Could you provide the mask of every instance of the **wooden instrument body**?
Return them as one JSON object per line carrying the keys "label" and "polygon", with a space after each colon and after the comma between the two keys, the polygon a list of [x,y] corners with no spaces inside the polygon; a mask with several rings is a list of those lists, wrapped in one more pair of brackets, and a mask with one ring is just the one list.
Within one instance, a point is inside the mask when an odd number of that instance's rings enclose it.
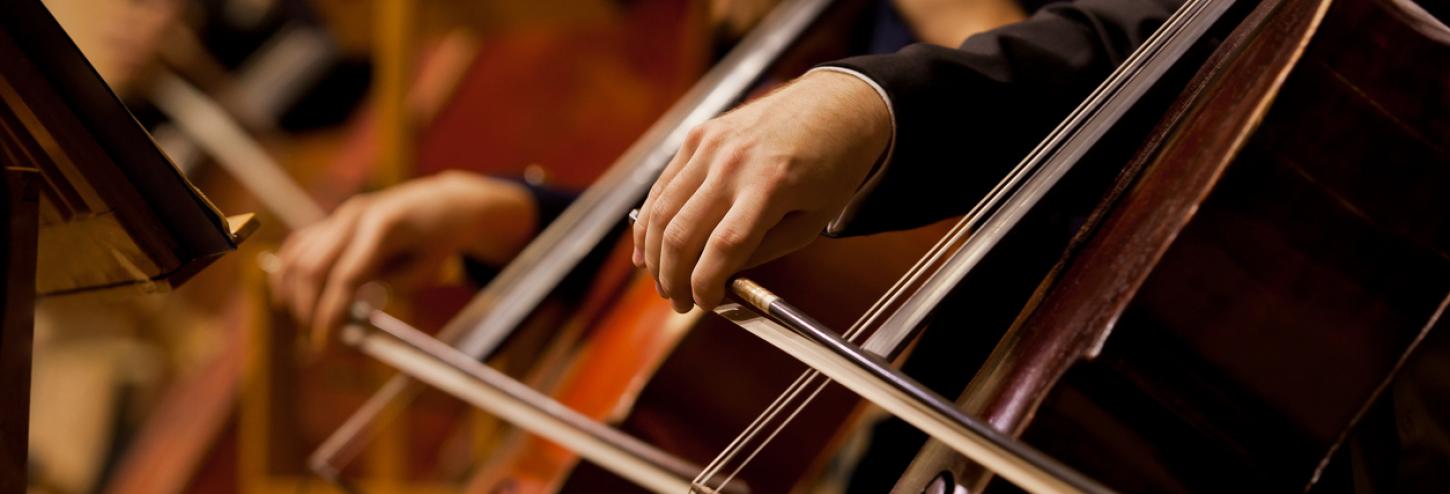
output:
{"label": "wooden instrument body", "polygon": [[[1450,30],[1397,2],[1374,0],[1265,2],[1223,43],[1151,137],[1135,162],[1147,164],[1119,200],[1103,209],[1103,219],[1048,279],[963,394],[958,405],[1114,488],[1126,492],[1292,491],[1311,487],[1336,448],[1426,333],[1441,325],[1450,293],[1450,148]],[[916,492],[944,471],[971,493],[984,488],[990,475],[932,441],[897,485],[897,492]]]}
{"label": "wooden instrument body", "polygon": [[[562,377],[549,387],[557,400],[582,413],[614,425],[684,459],[705,465],[806,367],[726,321],[697,312],[674,314],[668,302],[659,298],[651,278],[631,269],[623,289],[615,288],[608,309],[585,321],[571,318],[590,326]],[[912,231],[854,239],[822,239],[800,252],[750,271],[750,275],[818,312],[824,320],[846,327],[941,235],[942,224]],[[518,448],[504,448],[469,488],[469,492],[636,492],[640,488],[592,464],[580,462],[574,453],[530,436]],[[762,92],[820,62],[849,55],[851,36],[867,12],[867,2],[839,1],[780,59],[758,91]],[[803,417],[804,427],[790,427],[780,439],[783,445],[829,445],[835,442],[860,401],[841,388],[832,386]],[[787,492],[821,464],[822,457],[785,446],[767,449],[742,478],[759,492]],[[626,237],[617,248],[613,261],[626,263],[630,241]],[[612,279],[606,262],[603,279]]]}
{"label": "wooden instrument body", "polygon": [[[725,320],[693,312],[694,324],[682,331],[668,326],[638,329],[676,338],[673,350],[639,378],[649,380],[635,392],[633,405],[617,420],[618,427],[665,450],[702,465],[708,463],[807,367]],[[788,294],[838,327],[846,327],[942,234],[939,225],[911,231],[862,238],[819,240],[804,250],[746,273],[749,277],[771,285],[777,293]],[[821,393],[799,417],[741,473],[741,479],[757,492],[788,492],[804,488],[797,483],[813,478],[835,449],[859,408],[860,398],[834,384]],[[580,464],[562,487],[561,492],[635,492],[638,488],[590,464]],[[669,311],[668,303],[653,296],[653,283],[639,283],[638,288],[660,311]],[[867,255],[875,261],[866,267],[856,261]],[[839,269],[845,263],[856,263],[851,270]],[[823,294],[821,287],[837,287]]]}

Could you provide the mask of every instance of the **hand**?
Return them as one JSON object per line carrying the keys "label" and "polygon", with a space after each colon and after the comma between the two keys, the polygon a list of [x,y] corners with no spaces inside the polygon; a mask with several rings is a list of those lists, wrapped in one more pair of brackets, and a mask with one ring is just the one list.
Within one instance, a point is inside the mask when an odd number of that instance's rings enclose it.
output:
{"label": "hand", "polygon": [[453,257],[463,253],[485,262],[503,264],[513,257],[527,242],[534,230],[537,212],[531,194],[520,184],[461,172],[446,172],[381,191],[351,198],[324,221],[292,233],[278,252],[278,267],[269,276],[274,303],[289,308],[302,326],[312,329],[314,343],[324,344],[330,334],[343,324],[358,287],[372,280],[384,280],[403,287],[432,280]]}
{"label": "hand", "polygon": [[687,312],[693,303],[710,310],[721,301],[727,278],[740,270],[773,259],[805,246],[842,210],[886,148],[891,134],[890,113],[881,98],[866,82],[845,74],[818,70],[773,93],[693,129],[652,188],[634,226],[634,263],[655,275],[661,296],[671,299],[675,311]]}

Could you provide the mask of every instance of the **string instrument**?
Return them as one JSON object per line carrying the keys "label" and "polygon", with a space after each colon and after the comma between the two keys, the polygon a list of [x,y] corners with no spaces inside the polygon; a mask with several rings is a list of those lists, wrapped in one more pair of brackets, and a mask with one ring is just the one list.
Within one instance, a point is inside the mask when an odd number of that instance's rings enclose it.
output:
{"label": "string instrument", "polygon": [[[512,338],[516,327],[530,317],[544,295],[555,289],[595,245],[612,242],[624,213],[641,200],[650,182],[671,156],[687,130],[738,103],[759,81],[797,74],[810,64],[846,55],[840,42],[863,10],[863,3],[798,0],[783,3],[518,257],[439,334],[443,347],[390,316],[362,313],[350,343],[408,375],[455,394],[484,409],[519,422],[600,420],[688,464],[704,460],[728,443],[731,433],[747,425],[751,412],[804,368],[715,318],[705,319],[699,312],[678,316],[654,292],[653,283],[628,267],[626,238],[613,253],[614,268],[630,283],[608,295],[606,307],[596,313],[593,302],[581,304],[588,318],[577,318],[563,328],[587,324],[588,335],[558,378],[543,388],[555,401],[513,390],[516,386],[468,362],[493,355]],[[938,233],[928,230],[864,239],[829,241],[755,272],[805,300],[816,300],[814,307],[862,307]],[[577,454],[533,437],[515,454],[502,453],[476,477],[470,489],[478,492],[627,491],[635,489],[600,450],[630,451],[638,447],[621,443],[608,448],[589,442],[566,444],[591,461],[581,464]],[[313,466],[327,475],[363,441],[361,432],[390,400],[409,395],[407,380],[393,382],[313,456]],[[772,468],[747,475],[752,490],[783,491],[824,468],[823,458],[779,450],[768,459]],[[832,407],[813,428],[796,432],[803,442],[833,442],[854,413],[853,406]],[[789,280],[834,280],[853,289],[831,295],[848,297],[847,302],[807,293],[816,289]],[[721,358],[753,361],[750,369],[727,375],[701,365]],[[866,255],[878,260],[871,268],[846,272],[836,267]],[[531,430],[554,442],[572,440],[537,426]],[[629,480],[653,489],[658,486],[647,473]],[[511,415],[515,405],[536,410],[536,415]],[[578,435],[601,437],[617,434],[579,429]],[[472,379],[478,388],[459,387],[458,380]],[[616,469],[613,473],[598,467],[599,462]]]}
{"label": "string instrument", "polygon": [[[628,269],[631,282],[595,321],[592,336],[553,395],[576,410],[596,410],[592,417],[687,461],[701,464],[729,442],[733,433],[747,426],[751,411],[766,404],[763,399],[788,386],[786,378],[803,370],[796,362],[768,353],[768,348],[717,319],[696,311],[679,316],[657,295],[652,278],[628,265],[630,239],[624,238],[617,247],[620,262]],[[923,251],[940,230],[937,226],[914,231],[857,239],[820,241],[804,250],[751,271],[756,275],[819,310],[834,309],[832,320],[848,320],[876,294],[887,290],[892,276]],[[818,63],[851,55],[852,30],[871,12],[869,2],[784,3],[751,35],[784,37],[781,18],[802,30],[759,81],[742,94],[756,95]],[[536,483],[523,492],[631,492],[639,489],[618,474],[591,462],[579,463],[576,454],[534,437],[537,448],[556,455],[551,483]],[[782,492],[808,486],[824,473],[829,458],[778,449],[761,457],[771,468],[752,472],[742,483],[754,492]],[[818,417],[812,428],[795,430],[784,440],[810,442],[844,442],[859,411],[851,406],[834,406],[845,393],[822,400],[830,410]],[[473,492],[513,491],[517,481],[500,482],[486,476]],[[599,399],[605,373],[615,373],[620,393],[605,402]],[[721,361],[751,361],[750,369],[724,373],[713,370],[709,363]],[[852,288],[827,292],[801,280],[813,280]],[[864,257],[875,259],[875,264],[842,271],[839,267]],[[534,464],[526,459],[510,460],[514,466]],[[753,48],[744,42],[737,50]]]}
{"label": "string instrument", "polygon": [[[1450,178],[1450,28],[1412,2],[1361,0],[1307,1],[1261,2],[1223,43],[1152,134],[1155,145],[1137,151],[1132,167],[1142,167],[1133,184],[1102,215],[1094,231],[1039,289],[1043,296],[1022,313],[959,400],[967,410],[1124,492],[1201,492],[1254,486],[1266,490],[1311,490],[1324,475],[1332,457],[1429,331],[1446,331],[1444,312],[1450,301],[1450,202],[1445,194]],[[989,474],[934,444],[924,449],[896,489],[909,493],[944,473],[975,493],[985,485]]]}
{"label": "string instrument", "polygon": [[[815,368],[778,402],[701,476],[728,478],[782,427],[827,375],[934,437],[896,484],[894,492],[981,492],[995,473],[1030,492],[1179,492],[1312,489],[1349,433],[1425,335],[1441,325],[1450,297],[1446,186],[1450,186],[1450,63],[1450,28],[1411,2],[1374,0],[1189,1],[990,193],[857,324],[841,334],[747,277],[731,283],[740,303],[723,305],[715,311]],[[919,334],[918,350],[945,347],[959,376],[976,372],[955,405],[884,361]],[[942,342],[978,342],[997,339],[989,354]],[[1082,226],[1063,233],[1061,218],[1081,217]],[[990,294],[1006,290],[1015,304]]]}

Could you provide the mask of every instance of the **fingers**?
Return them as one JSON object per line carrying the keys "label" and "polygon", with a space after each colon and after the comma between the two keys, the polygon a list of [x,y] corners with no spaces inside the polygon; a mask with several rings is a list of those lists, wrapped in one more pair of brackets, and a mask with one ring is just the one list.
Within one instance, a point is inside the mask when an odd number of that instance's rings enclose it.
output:
{"label": "fingers", "polygon": [[317,298],[320,293],[326,276],[347,245],[343,239],[349,236],[347,232],[352,228],[352,221],[339,221],[322,225],[319,229],[309,232],[310,239],[301,247],[293,262],[289,263],[285,291],[287,305],[298,322],[304,326],[310,323]]}
{"label": "fingers", "polygon": [[[706,175],[705,166],[691,166],[680,172],[671,183],[657,198],[648,219],[649,224],[646,230],[644,244],[644,265],[656,279],[660,281],[660,256],[663,245],[665,233],[686,202],[699,191]],[[687,230],[674,233],[676,242],[700,234],[689,230],[703,227],[707,232],[710,226],[682,223],[674,227],[678,230]],[[661,296],[668,299],[669,295],[662,283],[659,288]],[[701,159],[698,153],[695,159]]]}
{"label": "fingers", "polygon": [[390,239],[391,222],[384,217],[361,222],[355,235],[327,275],[322,289],[316,301],[316,312],[310,320],[313,343],[319,346],[325,344],[330,334],[345,323],[357,289],[364,283],[375,277],[388,250],[385,244]]}
{"label": "fingers", "polygon": [[672,180],[679,171],[684,168],[695,153],[696,149],[703,138],[703,130],[696,128],[688,133],[680,149],[663,170],[652,186],[645,200],[639,209],[639,214],[632,231],[634,243],[632,258],[633,263],[638,267],[642,268],[646,267],[645,256],[646,234],[649,224],[650,214],[655,208],[656,199],[670,184]]}
{"label": "fingers", "polygon": [[707,310],[714,308],[724,296],[724,286],[727,279],[745,266],[764,239],[771,227],[782,219],[784,213],[769,205],[766,194],[750,193],[739,198],[713,229],[690,275],[690,284],[694,303]]}
{"label": "fingers", "polygon": [[312,312],[326,276],[341,254],[356,222],[364,209],[365,198],[358,198],[347,202],[327,221],[310,227],[293,235],[279,253],[280,271],[273,275],[274,298],[283,306],[288,307],[301,325],[311,324]]}
{"label": "fingers", "polygon": [[303,249],[303,245],[311,239],[305,230],[296,232],[288,236],[282,245],[275,254],[274,266],[268,273],[269,290],[272,304],[278,307],[284,307],[287,299],[286,288],[288,284],[287,279],[291,272],[288,268],[292,259],[296,257],[296,253]]}
{"label": "fingers", "polygon": [[688,312],[694,303],[690,281],[692,271],[715,225],[719,223],[729,209],[731,202],[718,183],[707,183],[698,189],[696,194],[692,195],[664,229],[660,236],[659,273],[658,278],[662,294],[671,299],[674,310],[680,313]]}
{"label": "fingers", "polygon": [[[773,226],[786,215],[789,194],[768,194],[766,190],[781,191],[781,178],[765,179],[778,169],[767,160],[750,161],[750,146],[736,142],[729,143],[706,137],[704,131],[698,129],[691,134],[690,153],[681,152],[656,182],[634,225],[636,265],[647,269],[655,279],[661,296],[670,300],[676,312],[687,312],[695,303],[710,309],[722,299],[725,280],[748,263]],[[791,243],[799,242],[798,235],[791,235]]]}

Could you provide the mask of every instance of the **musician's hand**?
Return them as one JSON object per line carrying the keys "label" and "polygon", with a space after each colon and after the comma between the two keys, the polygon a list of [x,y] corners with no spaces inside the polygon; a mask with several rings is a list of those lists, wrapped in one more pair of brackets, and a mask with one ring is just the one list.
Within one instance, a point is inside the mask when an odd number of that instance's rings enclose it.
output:
{"label": "musician's hand", "polygon": [[651,189],[634,226],[634,264],[647,268],[657,278],[661,295],[672,300],[675,310],[685,313],[693,303],[710,310],[722,300],[726,279],[740,270],[781,256],[808,244],[849,201],[889,142],[891,121],[888,108],[869,85],[849,75],[822,71],[809,74],[782,89],[691,130],[682,148]]}
{"label": "musician's hand", "polygon": [[404,287],[434,279],[451,258],[462,253],[485,262],[502,264],[512,258],[531,237],[537,212],[532,196],[521,184],[460,172],[447,172],[348,200],[324,221],[293,233],[278,252],[278,268],[271,273],[270,279],[274,302],[291,310],[301,325],[312,328],[314,341],[323,344],[331,333],[345,323],[346,314],[360,285],[370,281],[381,280]]}

